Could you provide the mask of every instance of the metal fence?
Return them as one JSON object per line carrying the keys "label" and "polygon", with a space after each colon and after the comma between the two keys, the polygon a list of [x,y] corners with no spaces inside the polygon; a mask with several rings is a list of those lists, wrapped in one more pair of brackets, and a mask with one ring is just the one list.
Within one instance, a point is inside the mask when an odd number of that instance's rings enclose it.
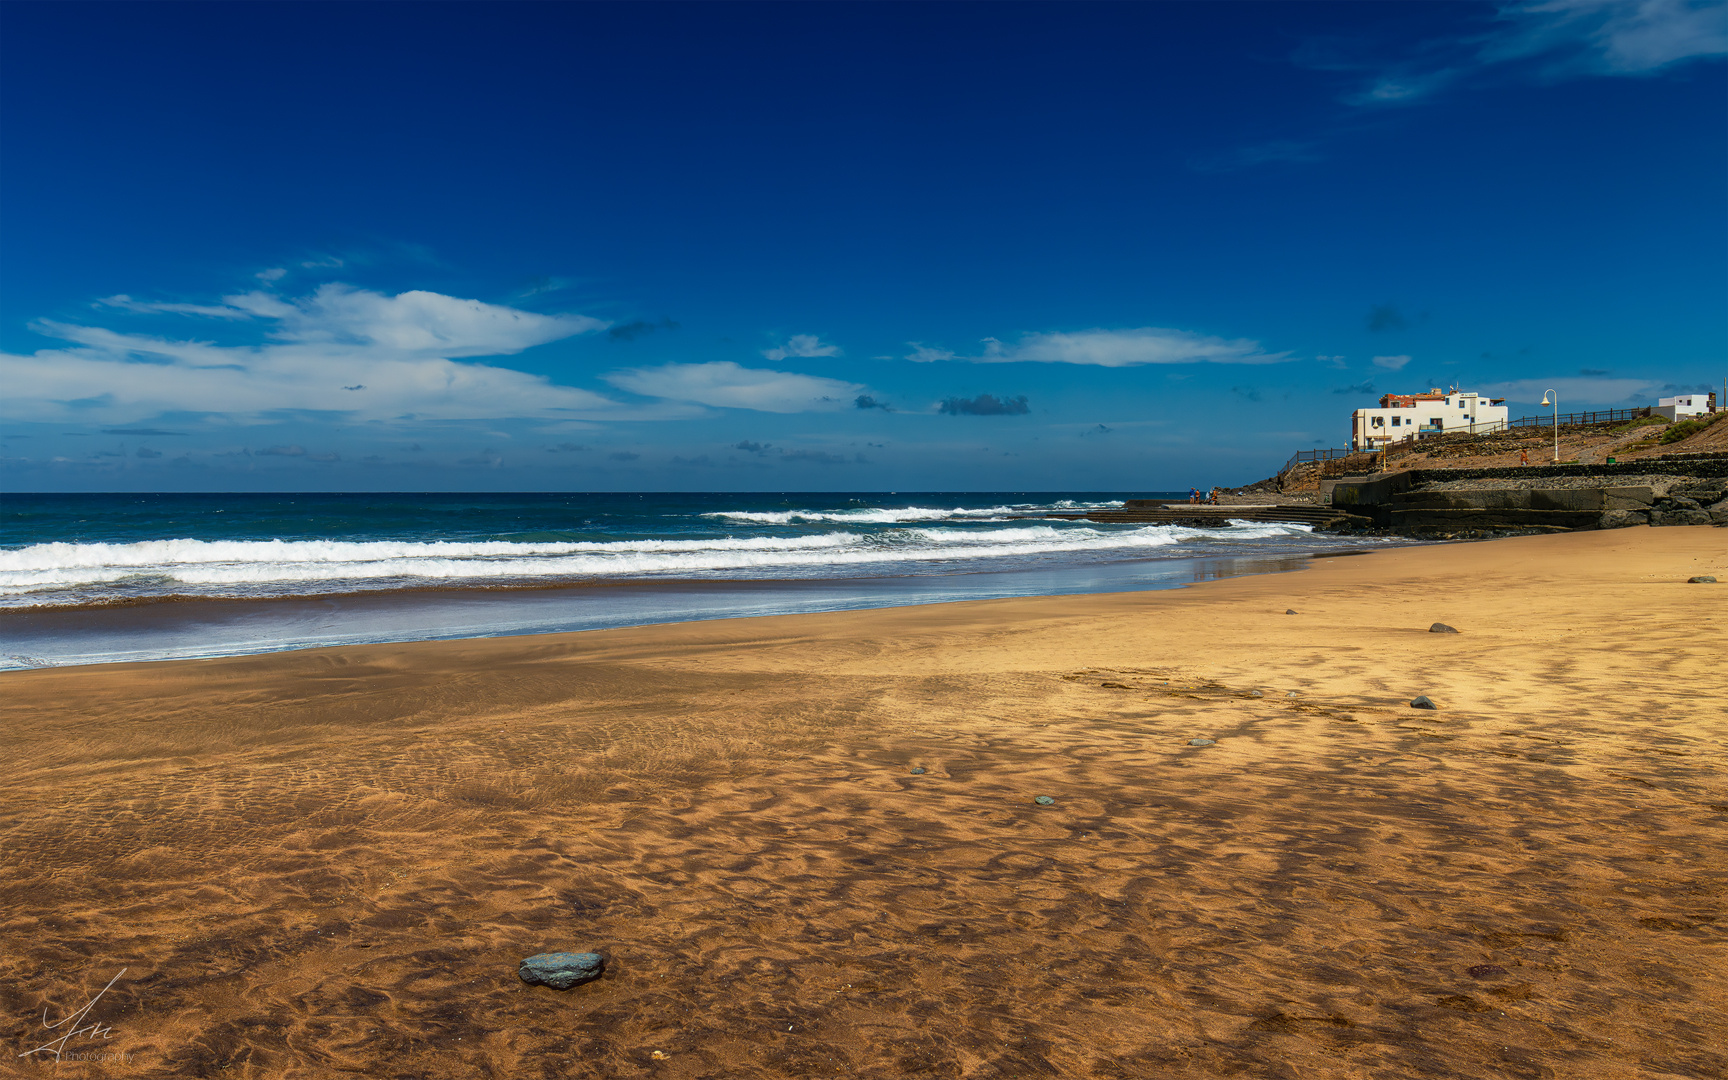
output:
{"label": "metal fence", "polygon": [[1625,422],[1648,417],[1653,414],[1651,406],[1633,409],[1619,409],[1584,412],[1530,416],[1511,421],[1511,427],[1552,427],[1557,423],[1561,426],[1577,426]]}

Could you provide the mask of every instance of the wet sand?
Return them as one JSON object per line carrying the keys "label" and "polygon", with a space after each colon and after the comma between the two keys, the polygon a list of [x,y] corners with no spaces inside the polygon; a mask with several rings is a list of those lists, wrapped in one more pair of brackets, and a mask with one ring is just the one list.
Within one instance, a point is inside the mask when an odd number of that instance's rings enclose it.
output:
{"label": "wet sand", "polygon": [[[1391,551],[1168,592],[1004,600],[504,639],[355,647],[215,660],[11,672],[1,675],[0,1002],[8,1071],[48,1076],[55,1062],[15,1056],[67,1033],[44,1028],[118,978],[81,1022],[103,1027],[64,1043],[60,1077],[242,1077],[1717,1077],[1728,1073],[1728,769],[1728,533],[1708,528],[1643,528]],[[513,972],[523,955],[594,948],[609,959],[604,979],[566,992],[523,986]]]}

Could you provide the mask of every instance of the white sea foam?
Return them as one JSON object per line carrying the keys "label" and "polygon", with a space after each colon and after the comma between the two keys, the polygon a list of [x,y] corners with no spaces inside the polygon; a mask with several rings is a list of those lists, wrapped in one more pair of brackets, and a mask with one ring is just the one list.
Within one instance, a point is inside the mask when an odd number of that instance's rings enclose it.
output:
{"label": "white sea foam", "polygon": [[[1052,508],[1031,504],[1018,504],[979,508],[933,508],[929,507],[865,508],[846,510],[728,511],[705,513],[703,517],[758,524],[886,524],[933,521],[990,521],[1018,515],[1032,514]],[[1119,503],[1090,503],[1062,500],[1052,505],[1055,509],[1079,511],[1119,507]]]}
{"label": "white sea foam", "polygon": [[1106,530],[1079,523],[1069,525],[1032,524],[994,528],[934,527],[893,529],[874,533],[839,531],[792,537],[722,537],[676,540],[626,540],[603,542],[207,541],[181,539],[119,544],[44,544],[0,552],[0,596],[130,582],[200,587],[249,586],[401,580],[438,581],[532,580],[808,571],[813,568],[967,561],[986,563],[1016,557],[1161,548],[1197,539],[1248,541],[1308,532],[1305,526],[1242,522],[1227,531],[1158,526]]}

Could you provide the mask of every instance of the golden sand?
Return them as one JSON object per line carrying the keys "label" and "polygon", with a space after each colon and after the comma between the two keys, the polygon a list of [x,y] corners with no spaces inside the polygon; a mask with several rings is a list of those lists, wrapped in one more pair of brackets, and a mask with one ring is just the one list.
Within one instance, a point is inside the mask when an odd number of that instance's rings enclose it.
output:
{"label": "golden sand", "polygon": [[[1716,1077],[1728,1075],[1728,690],[1728,532],[1706,528],[1643,528],[1391,551],[1167,592],[1009,600],[491,640],[355,647],[225,659],[4,674],[0,1019],[7,1027],[7,1069],[47,1076],[55,1063],[15,1056],[67,1033],[45,1028],[117,979],[80,1023],[102,1025],[61,1044],[60,1077],[1493,1077]],[[606,977],[564,993],[520,984],[514,968],[524,955],[563,948],[605,953]]]}

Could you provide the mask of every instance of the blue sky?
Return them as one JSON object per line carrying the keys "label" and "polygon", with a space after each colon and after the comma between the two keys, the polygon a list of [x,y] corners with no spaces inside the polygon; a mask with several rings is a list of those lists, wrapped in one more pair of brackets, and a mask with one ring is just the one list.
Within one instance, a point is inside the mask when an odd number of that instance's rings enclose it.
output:
{"label": "blue sky", "polygon": [[1350,412],[1387,392],[1455,385],[1508,397],[1519,416],[1555,386],[1565,409],[1651,403],[1659,394],[1720,387],[1728,366],[1728,17],[1720,1],[1544,0],[1529,3],[845,4],[5,4],[0,229],[0,410],[6,490],[1153,490],[1248,482],[1271,473],[1296,449],[1344,444]]}

